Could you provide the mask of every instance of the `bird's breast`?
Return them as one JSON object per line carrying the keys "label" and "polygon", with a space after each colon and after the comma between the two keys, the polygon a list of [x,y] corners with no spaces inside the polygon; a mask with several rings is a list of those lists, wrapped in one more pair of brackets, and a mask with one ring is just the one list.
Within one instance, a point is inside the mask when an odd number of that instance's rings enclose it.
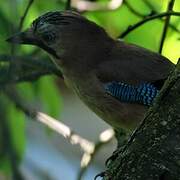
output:
{"label": "bird's breast", "polygon": [[115,128],[123,128],[130,129],[134,128],[141,119],[143,119],[145,113],[147,108],[145,106],[137,104],[133,104],[125,103],[121,102],[105,92],[104,86],[102,84],[97,78],[92,75],[90,75],[86,77],[85,76],[76,78],[77,77],[70,78],[66,76],[64,77],[66,85],[71,88],[87,106],[101,118],[109,124]]}

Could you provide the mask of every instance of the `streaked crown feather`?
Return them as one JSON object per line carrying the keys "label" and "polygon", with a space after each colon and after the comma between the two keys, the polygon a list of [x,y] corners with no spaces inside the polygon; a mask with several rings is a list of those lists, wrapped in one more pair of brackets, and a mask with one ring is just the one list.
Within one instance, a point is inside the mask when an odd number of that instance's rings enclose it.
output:
{"label": "streaked crown feather", "polygon": [[34,20],[32,24],[35,29],[42,25],[46,23],[49,24],[60,25],[64,24],[63,25],[69,24],[71,21],[79,19],[80,20],[84,20],[86,19],[79,14],[79,13],[72,11],[65,11],[63,12],[59,11],[55,11],[53,12],[48,12],[39,17],[35,20]]}

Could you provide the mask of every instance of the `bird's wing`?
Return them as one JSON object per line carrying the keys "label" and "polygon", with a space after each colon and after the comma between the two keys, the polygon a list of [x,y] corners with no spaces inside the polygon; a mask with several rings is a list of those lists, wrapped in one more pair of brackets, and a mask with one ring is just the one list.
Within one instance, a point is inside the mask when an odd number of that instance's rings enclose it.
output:
{"label": "bird's wing", "polygon": [[116,81],[130,84],[131,85],[138,85],[141,83],[161,83],[161,81],[166,79],[171,71],[174,69],[175,65],[167,59],[164,57],[143,48],[137,46],[129,45],[123,45],[128,47],[120,47],[115,50],[115,53],[111,53],[113,54],[107,60],[103,61],[97,66],[96,71],[97,76],[100,80],[102,82],[109,82]]}
{"label": "bird's wing", "polygon": [[158,92],[158,91],[162,86],[165,80],[168,76],[170,72],[174,69],[174,64],[164,57],[140,47],[133,46],[129,46],[128,49],[122,50],[120,49],[121,53],[113,55],[109,60],[100,63],[96,70],[96,74],[99,79],[103,84],[105,91],[117,99],[121,101],[127,102],[138,103],[146,105],[150,105],[153,101],[154,98]]}
{"label": "bird's wing", "polygon": [[153,84],[149,83],[144,83],[134,86],[136,85],[130,85],[125,83],[117,82],[111,82],[103,84],[106,93],[107,93],[114,97],[122,102],[135,103],[142,104],[148,106],[152,104],[154,99],[158,93],[159,91]]}

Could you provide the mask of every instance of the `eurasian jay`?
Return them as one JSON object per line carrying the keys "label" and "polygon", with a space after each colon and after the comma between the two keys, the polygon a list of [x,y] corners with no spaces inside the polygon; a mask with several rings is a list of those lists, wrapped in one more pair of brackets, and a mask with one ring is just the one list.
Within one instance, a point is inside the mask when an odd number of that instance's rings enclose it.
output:
{"label": "eurasian jay", "polygon": [[104,29],[77,13],[70,11],[61,12],[57,11],[55,12],[48,12],[34,20],[31,27],[27,30],[16,34],[7,40],[8,42],[20,44],[29,44],[38,46],[49,53],[55,63],[61,71],[67,85],[74,90],[74,91],[85,104],[100,117],[116,129],[120,128],[131,129],[135,128],[137,126],[138,122],[142,120],[148,108],[153,102],[155,98],[169,74],[174,68],[174,64],[164,57],[159,54],[135,45],[130,44],[117,40],[112,39],[105,31]]}

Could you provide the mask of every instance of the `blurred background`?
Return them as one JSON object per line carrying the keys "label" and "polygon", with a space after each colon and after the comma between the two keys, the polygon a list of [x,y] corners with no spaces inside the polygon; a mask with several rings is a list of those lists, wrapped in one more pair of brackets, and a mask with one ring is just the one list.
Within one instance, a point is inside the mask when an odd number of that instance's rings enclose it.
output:
{"label": "blurred background", "polygon": [[[71,8],[79,12],[84,16],[105,28],[111,37],[139,45],[157,52],[161,52],[165,56],[169,58],[175,64],[180,56],[180,16],[172,16],[167,31],[165,40],[161,50],[162,35],[167,17],[155,19],[146,23],[134,30],[126,34],[128,28],[148,17],[167,11],[169,0],[102,0],[53,0],[49,1],[37,0],[0,0],[0,88],[1,92],[0,99],[0,180],[13,179],[18,180],[22,179],[33,180],[73,180],[80,179],[89,180],[105,169],[105,161],[112,153],[116,146],[116,140],[110,137],[94,154],[92,159],[87,160],[90,164],[86,167],[82,168],[84,153],[79,145],[74,145],[61,135],[55,132],[43,124],[27,116],[28,114],[19,104],[30,107],[39,111],[43,112],[65,124],[82,137],[93,143],[98,143],[100,140],[99,136],[104,131],[110,128],[107,124],[100,119],[93,113],[76,97],[72,91],[66,88],[62,78],[57,76],[58,73],[53,64],[46,53],[32,46],[11,46],[4,40],[11,35],[30,26],[31,22],[40,15],[48,11],[63,10]],[[180,11],[180,0],[174,2],[173,10],[177,12]]]}

